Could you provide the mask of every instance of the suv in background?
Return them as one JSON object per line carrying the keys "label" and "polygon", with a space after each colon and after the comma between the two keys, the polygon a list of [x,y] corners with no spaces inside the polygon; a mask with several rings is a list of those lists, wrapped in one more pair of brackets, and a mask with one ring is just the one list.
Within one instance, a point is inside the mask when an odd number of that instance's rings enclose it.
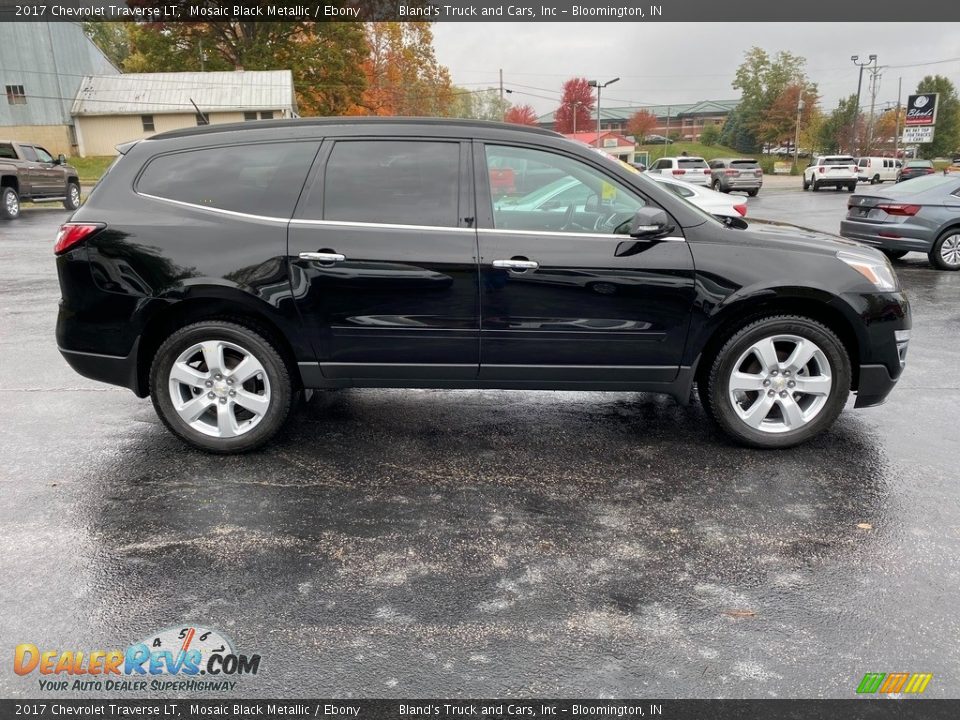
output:
{"label": "suv in background", "polygon": [[688,156],[679,156],[677,157],[665,157],[654,162],[646,172],[651,174],[662,175],[694,184],[708,186],[710,185],[711,172],[707,163],[702,157]]}
{"label": "suv in background", "polygon": [[19,217],[22,201],[39,202],[61,202],[67,210],[77,210],[82,199],[77,170],[66,163],[65,158],[62,154],[55,158],[41,146],[9,141],[0,141],[0,218],[13,219]]}
{"label": "suv in background", "polygon": [[[285,422],[294,396],[303,389],[372,387],[615,391],[665,393],[687,405],[695,387],[706,412],[736,441],[762,449],[797,445],[830,427],[853,390],[857,408],[882,403],[903,369],[911,322],[909,306],[887,258],[878,251],[829,238],[731,229],[644,174],[544,129],[478,121],[405,118],[315,118],[204,126],[168,132],[120,147],[121,156],[60,231],[54,249],[62,296],[55,335],[62,355],[78,373],[149,396],[163,423],[185,442],[215,453],[241,452],[265,444]],[[560,177],[577,184],[576,198],[554,213],[513,203],[491,179],[490,167],[522,169],[532,183]],[[639,437],[649,430],[642,421],[632,431]]]}
{"label": "suv in background", "polygon": [[728,193],[732,191],[745,191],[749,196],[754,197],[759,193],[763,183],[763,172],[756,160],[744,158],[725,158],[712,160],[708,163],[711,171],[711,186],[715,191]]}
{"label": "suv in background", "polygon": [[816,192],[822,187],[846,188],[850,192],[855,191],[858,180],[858,165],[856,159],[848,155],[815,156],[809,166],[804,170],[803,179],[803,190],[811,189]]}

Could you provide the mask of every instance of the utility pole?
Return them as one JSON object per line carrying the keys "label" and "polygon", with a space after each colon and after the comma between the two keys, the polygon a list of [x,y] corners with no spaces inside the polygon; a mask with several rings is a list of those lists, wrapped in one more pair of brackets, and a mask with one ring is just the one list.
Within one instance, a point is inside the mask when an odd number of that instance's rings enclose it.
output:
{"label": "utility pole", "polygon": [[606,87],[618,81],[621,78],[617,77],[601,84],[598,80],[592,80],[588,81],[588,86],[597,88],[597,131],[596,144],[600,148],[601,120],[600,102],[601,98],[601,90]]}
{"label": "utility pole", "polygon": [[867,153],[872,152],[872,147],[874,130],[873,126],[875,111],[876,96],[879,89],[879,82],[882,76],[880,69],[874,62],[874,66],[870,69],[871,76],[870,81],[871,103],[870,113],[868,126],[867,145]]}
{"label": "utility pole", "polygon": [[578,111],[579,107],[583,104],[581,101],[575,101],[573,104],[573,134],[577,134],[577,119]]}
{"label": "utility pole", "polygon": [[798,95],[795,136],[794,149],[794,168],[796,169],[798,165],[799,153],[799,144],[800,132],[801,114],[803,98],[803,93],[804,89],[802,85],[798,84]]}
{"label": "utility pole", "polygon": [[902,85],[902,75],[898,80],[898,96],[896,108],[896,113],[894,153],[894,159],[896,160],[899,156],[900,126],[901,101]]}
{"label": "utility pole", "polygon": [[669,143],[670,118],[671,116],[671,107],[669,104],[667,107],[667,117],[666,128],[664,138],[664,157],[667,153],[667,149],[666,147]]}
{"label": "utility pole", "polygon": [[504,96],[503,75],[503,71],[501,67],[499,70],[499,93],[501,112],[501,121],[505,121],[505,103]]}
{"label": "utility pole", "polygon": [[858,121],[860,114],[860,103],[862,86],[863,68],[872,63],[876,63],[877,57],[875,54],[871,54],[866,62],[862,63],[858,62],[859,56],[854,54],[851,58],[852,62],[859,68],[859,73],[858,82],[851,137],[851,142],[853,146],[850,150],[851,154],[857,152]]}

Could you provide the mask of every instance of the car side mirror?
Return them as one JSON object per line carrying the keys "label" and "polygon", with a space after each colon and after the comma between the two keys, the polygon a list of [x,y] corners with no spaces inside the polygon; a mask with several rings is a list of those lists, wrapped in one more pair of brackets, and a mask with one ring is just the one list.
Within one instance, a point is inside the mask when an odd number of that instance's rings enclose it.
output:
{"label": "car side mirror", "polygon": [[66,160],[65,155],[61,153],[61,154],[58,155],[56,159],[55,164],[60,165],[64,165],[66,164]]}
{"label": "car side mirror", "polygon": [[631,237],[649,239],[662,237],[672,231],[673,227],[665,211],[659,208],[651,207],[644,207],[637,210],[630,222],[628,233]]}

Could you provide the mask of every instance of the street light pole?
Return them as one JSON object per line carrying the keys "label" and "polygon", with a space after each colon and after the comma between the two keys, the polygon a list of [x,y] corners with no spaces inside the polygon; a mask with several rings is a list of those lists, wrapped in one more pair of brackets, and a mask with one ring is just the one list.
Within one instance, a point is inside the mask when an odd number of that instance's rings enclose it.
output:
{"label": "street light pole", "polygon": [[798,85],[798,94],[797,111],[795,137],[794,148],[794,168],[796,169],[798,165],[799,153],[799,147],[800,129],[803,94],[804,89],[802,85]]}
{"label": "street light pole", "polygon": [[860,112],[860,104],[862,85],[863,69],[868,65],[876,63],[877,55],[871,54],[866,62],[862,63],[858,62],[860,56],[856,55],[851,56],[851,60],[859,69],[858,86],[857,90],[855,110],[853,119],[852,136],[852,141],[851,154],[856,152],[858,129],[857,131]]}
{"label": "street light pole", "polygon": [[573,105],[573,134],[575,135],[577,131],[577,121],[578,109],[583,103],[580,101],[575,101]]}
{"label": "street light pole", "polygon": [[597,147],[600,147],[601,120],[600,103],[602,89],[618,81],[621,78],[617,77],[601,84],[598,80],[592,80],[588,81],[588,86],[597,88],[597,136],[596,141]]}

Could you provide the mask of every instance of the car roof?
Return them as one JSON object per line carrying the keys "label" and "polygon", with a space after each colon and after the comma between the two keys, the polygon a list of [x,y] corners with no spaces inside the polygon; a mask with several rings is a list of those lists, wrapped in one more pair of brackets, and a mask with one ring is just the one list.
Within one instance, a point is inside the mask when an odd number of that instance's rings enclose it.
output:
{"label": "car roof", "polygon": [[151,136],[151,140],[171,139],[219,133],[292,128],[316,128],[340,126],[418,126],[431,127],[472,128],[484,130],[506,130],[543,136],[562,137],[559,133],[537,127],[501,122],[479,120],[424,117],[380,117],[353,116],[347,117],[297,118],[206,125],[169,131]]}

